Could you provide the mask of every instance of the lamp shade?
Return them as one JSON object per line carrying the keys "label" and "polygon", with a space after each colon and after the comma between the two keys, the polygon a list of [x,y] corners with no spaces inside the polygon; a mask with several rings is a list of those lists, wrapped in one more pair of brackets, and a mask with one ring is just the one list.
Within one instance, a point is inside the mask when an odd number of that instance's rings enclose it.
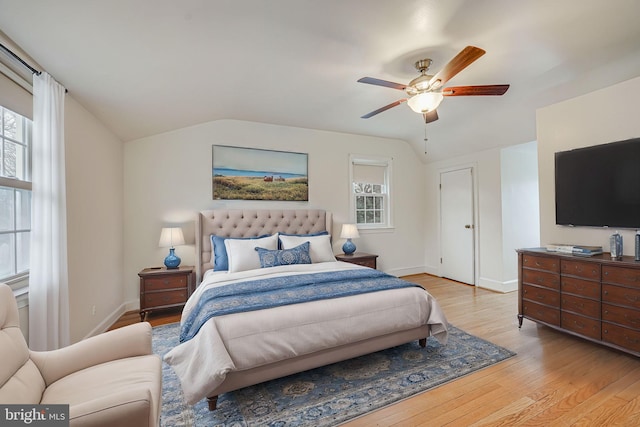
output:
{"label": "lamp shade", "polygon": [[411,97],[407,102],[409,106],[414,112],[423,114],[432,111],[436,109],[443,100],[443,96],[441,92],[435,92],[427,92],[419,93]]}
{"label": "lamp shade", "polygon": [[182,230],[180,227],[166,227],[162,229],[161,234],[159,242],[159,247],[172,247],[176,245],[184,245],[185,242]]}
{"label": "lamp shade", "polygon": [[359,234],[358,229],[356,224],[343,224],[340,237],[349,239],[352,238],[360,238]]}

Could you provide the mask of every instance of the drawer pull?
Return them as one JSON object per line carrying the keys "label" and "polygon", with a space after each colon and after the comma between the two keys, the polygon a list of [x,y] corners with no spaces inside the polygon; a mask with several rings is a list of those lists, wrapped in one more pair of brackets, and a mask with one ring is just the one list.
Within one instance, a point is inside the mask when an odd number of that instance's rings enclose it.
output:
{"label": "drawer pull", "polygon": [[634,344],[638,344],[639,342],[639,340],[637,339],[633,339],[625,335],[625,340],[630,343]]}
{"label": "drawer pull", "polygon": [[584,329],[585,325],[580,322],[574,320],[574,322],[573,322],[575,326],[581,329]]}
{"label": "drawer pull", "polygon": [[637,324],[639,323],[637,318],[631,317],[627,314],[624,315],[625,320],[632,324]]}
{"label": "drawer pull", "polygon": [[604,292],[604,295],[608,295],[608,291],[606,289]]}
{"label": "drawer pull", "polygon": [[166,285],[167,285],[171,282],[167,279],[164,279],[163,283]]}
{"label": "drawer pull", "polygon": [[631,302],[638,302],[638,298],[637,296],[633,296],[631,295],[625,294],[625,299]]}

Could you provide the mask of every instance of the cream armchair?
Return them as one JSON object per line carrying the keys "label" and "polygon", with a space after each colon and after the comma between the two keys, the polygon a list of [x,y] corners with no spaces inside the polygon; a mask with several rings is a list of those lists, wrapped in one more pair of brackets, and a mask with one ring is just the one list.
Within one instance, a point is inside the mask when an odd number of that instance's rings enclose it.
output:
{"label": "cream armchair", "polygon": [[7,285],[0,283],[0,404],[69,404],[70,426],[159,426],[161,399],[161,359],[151,351],[151,326],[147,323],[139,323],[98,335],[58,350],[42,352],[30,351],[19,327],[17,304],[12,291]]}

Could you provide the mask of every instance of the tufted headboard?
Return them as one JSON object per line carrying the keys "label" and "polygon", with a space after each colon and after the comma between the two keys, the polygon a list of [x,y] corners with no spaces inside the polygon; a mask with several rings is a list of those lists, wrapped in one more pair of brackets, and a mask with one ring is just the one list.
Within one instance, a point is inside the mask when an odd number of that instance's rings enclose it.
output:
{"label": "tufted headboard", "polygon": [[288,210],[240,210],[216,209],[199,212],[196,224],[196,252],[197,256],[196,267],[196,284],[200,283],[204,272],[213,267],[210,261],[212,249],[210,237],[212,234],[223,237],[253,237],[265,234],[272,234],[279,232],[294,234],[306,234],[324,231],[332,232],[332,215],[324,210],[316,209]]}

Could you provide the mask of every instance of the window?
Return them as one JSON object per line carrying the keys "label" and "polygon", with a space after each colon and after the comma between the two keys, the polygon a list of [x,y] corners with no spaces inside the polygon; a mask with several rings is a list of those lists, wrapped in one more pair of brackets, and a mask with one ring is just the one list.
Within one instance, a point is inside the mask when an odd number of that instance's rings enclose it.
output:
{"label": "window", "polygon": [[32,122],[27,118],[6,108],[0,106],[1,119],[0,138],[0,281],[10,281],[26,275],[29,269],[30,236],[31,220],[31,184],[30,180],[31,164],[31,134]]}
{"label": "window", "polygon": [[390,200],[389,192],[390,186],[390,179],[391,159],[385,158],[376,158],[361,156],[351,156],[351,166],[350,170],[352,190],[352,199],[353,217],[359,228],[385,228],[391,226]]}

